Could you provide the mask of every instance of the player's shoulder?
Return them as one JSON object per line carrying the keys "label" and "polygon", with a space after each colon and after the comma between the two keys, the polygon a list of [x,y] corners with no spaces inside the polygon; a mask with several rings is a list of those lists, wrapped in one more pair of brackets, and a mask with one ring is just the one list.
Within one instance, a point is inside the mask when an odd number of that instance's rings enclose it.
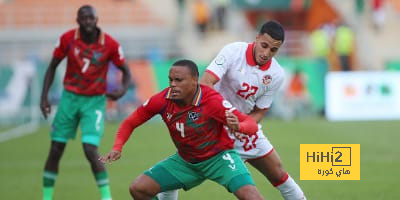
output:
{"label": "player's shoulder", "polygon": [[229,109],[233,107],[231,103],[224,98],[220,93],[206,85],[201,85],[202,93],[202,98],[201,103],[205,112],[213,113],[218,111],[222,108],[226,108]]}
{"label": "player's shoulder", "polygon": [[61,36],[63,38],[74,38],[77,31],[77,28],[72,28],[74,29],[70,29],[64,32]]}
{"label": "player's shoulder", "polygon": [[113,36],[106,32],[102,30],[101,31],[101,32],[104,38],[106,44],[113,45],[119,45],[119,43]]}
{"label": "player's shoulder", "polygon": [[223,98],[220,93],[217,92],[217,91],[210,87],[206,85],[202,84],[200,84],[200,87],[202,91],[202,101],[208,102],[213,101],[219,101]]}
{"label": "player's shoulder", "polygon": [[271,68],[270,69],[272,70],[269,70],[271,74],[274,78],[276,80],[278,80],[278,83],[282,83],[285,78],[285,73],[284,69],[275,58],[272,58]]}
{"label": "player's shoulder", "polygon": [[161,101],[163,101],[167,99],[168,94],[170,91],[170,87],[168,87],[155,94],[152,96],[154,97]]}
{"label": "player's shoulder", "polygon": [[248,43],[244,42],[233,42],[231,43],[230,43],[224,46],[224,49],[228,49],[234,51],[232,52],[236,52],[241,49],[246,49],[248,45]]}
{"label": "player's shoulder", "polygon": [[241,58],[244,57],[246,49],[247,49],[248,45],[248,43],[244,42],[234,42],[228,44],[223,47],[220,53],[220,57],[223,57],[221,58],[217,58],[220,60],[223,58],[223,60],[228,60],[231,62],[236,62],[236,60]]}
{"label": "player's shoulder", "polygon": [[272,59],[271,66],[277,73],[284,74],[284,69],[277,60],[273,57]]}
{"label": "player's shoulder", "polygon": [[146,105],[151,105],[151,107],[157,106],[155,107],[157,107],[161,105],[165,105],[167,93],[168,93],[168,88],[165,89],[153,95],[147,100],[145,102]]}
{"label": "player's shoulder", "polygon": [[103,33],[106,40],[110,40],[114,42],[117,42],[117,40],[112,36],[108,33],[104,32]]}

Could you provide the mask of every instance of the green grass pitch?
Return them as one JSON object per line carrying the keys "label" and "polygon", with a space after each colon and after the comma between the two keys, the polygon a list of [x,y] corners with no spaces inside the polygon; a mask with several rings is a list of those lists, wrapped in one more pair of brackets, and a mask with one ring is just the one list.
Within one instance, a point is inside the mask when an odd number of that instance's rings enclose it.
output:
{"label": "green grass pitch", "polygon": [[[286,122],[268,119],[262,123],[264,131],[282,158],[284,166],[302,188],[310,200],[365,199],[400,199],[399,184],[400,148],[395,146],[400,140],[400,121],[346,122],[328,122],[323,119],[309,119]],[[0,199],[41,199],[42,170],[49,148],[50,141],[48,135],[49,127],[43,125],[36,133],[6,142],[0,143],[0,152],[1,156],[0,167]],[[126,145],[120,160],[108,166],[113,197],[114,200],[121,200],[130,199],[128,187],[135,177],[160,160],[175,152],[175,150],[164,125],[154,121],[144,125],[136,130]],[[300,144],[336,144],[361,144],[361,180],[327,181],[299,181],[299,152]],[[55,199],[63,200],[78,199],[96,199],[100,198],[87,162],[84,157],[79,137],[69,143],[60,165],[60,173],[57,180],[55,190]],[[180,199],[200,200],[207,199],[235,199],[233,195],[229,193],[222,187],[210,181],[206,181],[201,185],[187,192],[180,191]],[[278,191],[271,186],[262,175],[249,166],[250,170],[258,188],[267,199],[281,199]],[[107,123],[105,134],[100,147],[100,153],[104,154],[110,150],[118,123]]]}

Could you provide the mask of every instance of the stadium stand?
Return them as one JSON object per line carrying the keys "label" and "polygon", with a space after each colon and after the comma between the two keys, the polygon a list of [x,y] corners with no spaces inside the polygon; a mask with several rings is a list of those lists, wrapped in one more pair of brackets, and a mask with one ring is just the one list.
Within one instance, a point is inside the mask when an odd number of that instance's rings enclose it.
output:
{"label": "stadium stand", "polygon": [[[13,54],[17,54],[11,50],[25,48],[27,52],[31,51],[41,55],[48,55],[58,36],[65,30],[76,26],[75,17],[77,8],[82,5],[82,1],[76,0],[65,1],[57,0],[14,0],[0,3],[0,27],[2,31],[0,34],[0,52],[7,49],[8,53]],[[95,5],[99,15],[99,24],[105,31],[110,33],[122,43],[128,58],[146,58],[152,49],[158,49],[164,56],[169,57],[174,56],[180,53],[180,49],[176,46],[176,35],[174,29],[166,26],[163,17],[154,13],[146,1],[140,0],[131,1],[119,0],[88,0],[83,3]],[[163,30],[163,35],[158,32],[161,27]],[[30,34],[26,34],[28,30]]]}
{"label": "stadium stand", "polygon": [[[75,20],[76,8],[82,5],[82,1],[76,0],[63,1],[61,0],[41,0],[37,1],[31,0],[15,0],[6,3],[0,4],[0,27],[22,28],[35,27],[61,27],[75,25]],[[163,23],[162,19],[151,11],[145,2],[140,0],[131,1],[103,0],[90,0],[84,2],[87,4],[91,4],[95,6],[101,18],[101,24],[114,26],[125,25],[159,25]]]}

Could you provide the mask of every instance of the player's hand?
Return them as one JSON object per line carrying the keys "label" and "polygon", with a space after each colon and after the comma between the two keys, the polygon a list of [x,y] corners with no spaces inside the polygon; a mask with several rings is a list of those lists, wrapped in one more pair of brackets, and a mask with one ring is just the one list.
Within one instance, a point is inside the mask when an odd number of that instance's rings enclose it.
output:
{"label": "player's hand", "polygon": [[104,164],[108,163],[107,162],[107,160],[109,164],[112,164],[112,162],[117,160],[120,159],[121,155],[121,152],[120,151],[112,150],[112,151],[106,154],[107,155],[100,156],[100,158],[98,160]]}
{"label": "player's hand", "polygon": [[114,90],[110,92],[106,93],[106,97],[107,97],[114,101],[117,100],[121,97],[126,93],[126,90],[121,89],[118,89]]}
{"label": "player's hand", "polygon": [[41,111],[45,119],[47,119],[47,116],[50,114],[51,110],[51,105],[49,104],[47,99],[41,99],[40,105]]}
{"label": "player's hand", "polygon": [[227,125],[231,132],[235,132],[239,130],[239,121],[236,115],[235,116],[232,112],[228,111],[225,111],[227,123]]}

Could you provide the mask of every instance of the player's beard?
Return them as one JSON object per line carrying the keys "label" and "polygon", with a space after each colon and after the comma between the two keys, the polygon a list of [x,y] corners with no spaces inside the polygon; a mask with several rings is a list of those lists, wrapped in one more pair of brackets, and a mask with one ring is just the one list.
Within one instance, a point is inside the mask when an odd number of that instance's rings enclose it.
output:
{"label": "player's beard", "polygon": [[185,105],[184,100],[182,99],[173,99],[173,102],[179,105]]}

